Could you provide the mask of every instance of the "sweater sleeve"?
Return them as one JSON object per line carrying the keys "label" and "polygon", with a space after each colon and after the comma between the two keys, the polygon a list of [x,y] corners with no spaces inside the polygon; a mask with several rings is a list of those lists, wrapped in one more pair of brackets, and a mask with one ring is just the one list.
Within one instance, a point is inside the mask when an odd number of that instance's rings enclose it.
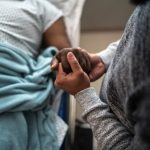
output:
{"label": "sweater sleeve", "polygon": [[110,110],[109,106],[105,103],[101,101],[99,97],[98,97],[94,88],[91,87],[81,91],[75,95],[75,98],[79,103],[83,109],[83,117],[90,125],[92,129],[94,135],[98,143],[98,149],[105,150],[123,150],[128,149],[129,146],[131,141],[132,136],[131,135],[125,127]]}
{"label": "sweater sleeve", "polygon": [[105,50],[103,50],[100,52],[98,54],[106,66],[107,69],[109,65],[112,59],[113,59],[117,49],[118,45],[120,41],[121,40],[119,40],[115,42],[110,44]]}

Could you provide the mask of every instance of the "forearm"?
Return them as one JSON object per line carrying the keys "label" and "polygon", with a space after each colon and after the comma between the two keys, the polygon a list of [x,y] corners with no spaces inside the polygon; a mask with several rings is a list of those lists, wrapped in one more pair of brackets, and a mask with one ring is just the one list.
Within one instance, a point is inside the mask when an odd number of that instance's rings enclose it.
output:
{"label": "forearm", "polygon": [[98,142],[98,148],[102,150],[111,150],[109,149],[119,150],[128,149],[130,146],[131,139],[132,137],[128,131],[119,121],[114,114],[110,112],[109,106],[107,104],[102,102],[96,94],[95,90],[93,88],[89,88],[82,91],[75,95],[75,97],[80,104],[83,109],[83,116],[85,120],[89,123]]}

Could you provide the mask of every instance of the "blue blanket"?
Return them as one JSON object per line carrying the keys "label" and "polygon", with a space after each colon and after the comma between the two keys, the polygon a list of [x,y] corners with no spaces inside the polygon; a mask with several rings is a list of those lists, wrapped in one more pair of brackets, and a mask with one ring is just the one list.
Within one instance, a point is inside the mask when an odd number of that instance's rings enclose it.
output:
{"label": "blue blanket", "polygon": [[59,148],[58,139],[56,134],[58,134],[57,124],[59,119],[57,115],[52,111],[49,105],[49,99],[50,95],[54,92],[52,77],[52,73],[50,67],[50,63],[54,54],[57,50],[53,47],[46,49],[36,60],[28,55],[22,50],[6,45],[0,43],[0,150],[58,150]]}

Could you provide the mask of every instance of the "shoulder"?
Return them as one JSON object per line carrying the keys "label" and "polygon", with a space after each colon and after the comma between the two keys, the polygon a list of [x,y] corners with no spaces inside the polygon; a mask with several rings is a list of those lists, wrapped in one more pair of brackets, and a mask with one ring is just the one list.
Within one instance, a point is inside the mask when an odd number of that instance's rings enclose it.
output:
{"label": "shoulder", "polygon": [[39,9],[39,8],[46,9],[44,8],[52,9],[50,8],[54,9],[53,8],[57,9],[50,1],[46,0],[27,0],[28,3],[30,3]]}

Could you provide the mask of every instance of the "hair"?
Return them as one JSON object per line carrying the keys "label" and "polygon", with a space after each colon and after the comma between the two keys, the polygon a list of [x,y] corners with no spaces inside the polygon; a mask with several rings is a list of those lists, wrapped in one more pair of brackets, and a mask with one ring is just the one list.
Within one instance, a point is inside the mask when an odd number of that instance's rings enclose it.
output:
{"label": "hair", "polygon": [[144,3],[150,0],[130,0],[131,3],[136,5]]}

